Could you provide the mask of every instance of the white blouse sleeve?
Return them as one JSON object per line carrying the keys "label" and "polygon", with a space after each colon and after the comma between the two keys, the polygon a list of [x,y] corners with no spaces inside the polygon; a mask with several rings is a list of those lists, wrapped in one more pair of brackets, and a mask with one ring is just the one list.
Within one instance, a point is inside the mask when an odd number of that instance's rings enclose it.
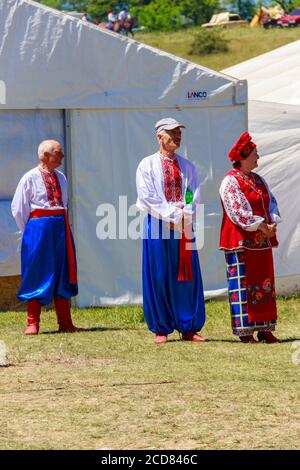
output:
{"label": "white blouse sleeve", "polygon": [[270,195],[270,203],[269,210],[272,222],[277,224],[281,222],[282,221],[278,207],[278,205],[275,197],[271,191],[269,191]]}
{"label": "white blouse sleeve", "polygon": [[269,210],[272,222],[277,224],[281,222],[282,221],[278,207],[277,201],[274,195],[270,190],[266,182],[262,176],[259,177],[264,181],[262,182],[264,182],[267,189],[268,189],[270,200]]}
{"label": "white blouse sleeve", "polygon": [[136,175],[136,182],[138,198],[136,204],[139,209],[147,212],[154,216],[162,219],[168,222],[179,223],[183,214],[182,210],[173,204],[169,204],[167,200],[157,193],[150,170],[151,169],[141,163],[138,167]]}
{"label": "white blouse sleeve", "polygon": [[237,181],[233,176],[226,176],[223,181],[220,188],[220,196],[222,200],[225,210],[228,216],[233,223],[239,226],[243,229],[247,231],[253,231],[257,230],[260,224],[264,222],[264,218],[259,216],[254,215],[250,204],[241,190]]}
{"label": "white blouse sleeve", "polygon": [[23,177],[20,181],[18,185],[12,201],[11,207],[12,213],[17,225],[21,232],[23,232],[26,224],[29,218],[30,213],[31,209],[30,207],[31,189],[30,184],[28,179]]}

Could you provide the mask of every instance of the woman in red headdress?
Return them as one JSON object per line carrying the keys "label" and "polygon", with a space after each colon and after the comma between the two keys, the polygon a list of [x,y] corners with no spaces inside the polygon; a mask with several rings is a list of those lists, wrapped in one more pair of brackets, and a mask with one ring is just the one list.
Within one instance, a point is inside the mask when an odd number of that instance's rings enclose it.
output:
{"label": "woman in red headdress", "polygon": [[249,343],[257,342],[252,335],[257,332],[258,341],[264,341],[268,343],[280,342],[272,333],[275,329],[277,317],[272,249],[278,246],[276,235],[277,224],[281,221],[275,197],[271,193],[265,180],[253,171],[257,166],[257,162],[259,158],[256,147],[249,134],[245,132],[240,137],[229,153],[229,158],[233,164],[233,169],[227,173],[220,187],[220,193],[223,210],[223,218],[220,239],[220,249],[224,250],[227,266],[228,288],[233,334],[238,336],[242,342]]}

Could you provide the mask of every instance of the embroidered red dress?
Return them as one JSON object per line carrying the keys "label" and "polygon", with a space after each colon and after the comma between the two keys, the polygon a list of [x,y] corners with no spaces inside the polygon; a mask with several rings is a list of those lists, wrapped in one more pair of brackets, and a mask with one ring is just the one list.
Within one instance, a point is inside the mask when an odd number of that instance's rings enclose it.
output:
{"label": "embroidered red dress", "polygon": [[265,182],[260,176],[254,173],[247,175],[237,169],[233,169],[226,175],[227,185],[222,184],[220,193],[222,201],[223,213],[220,240],[220,249],[228,251],[244,250],[243,260],[245,264],[245,284],[247,295],[248,322],[265,322],[277,319],[275,296],[272,248],[279,246],[276,237],[269,239],[258,228],[261,222],[272,223],[272,217],[270,211],[271,195]]}
{"label": "embroidered red dress", "polygon": [[[266,238],[260,230],[246,230],[242,227],[248,222],[254,224],[256,219],[260,222],[264,221],[269,224],[272,223],[269,207],[270,207],[270,195],[265,183],[259,175],[253,173],[249,176],[238,170],[235,169],[228,172],[227,176],[232,176],[238,181],[238,187],[231,185],[224,194],[224,203],[222,200],[223,212],[223,216],[220,239],[220,248],[230,250],[243,248],[251,250],[260,250],[277,247],[278,243],[276,236],[270,239]],[[245,199],[239,200],[238,195],[239,191],[243,193]],[[250,204],[252,213],[244,216]],[[235,223],[231,214],[235,212]]]}

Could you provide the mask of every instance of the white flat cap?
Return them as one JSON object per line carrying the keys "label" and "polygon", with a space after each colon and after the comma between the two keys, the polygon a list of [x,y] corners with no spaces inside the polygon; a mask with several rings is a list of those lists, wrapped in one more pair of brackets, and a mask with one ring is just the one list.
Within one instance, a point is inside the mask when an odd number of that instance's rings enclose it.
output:
{"label": "white flat cap", "polygon": [[155,125],[155,129],[156,133],[157,133],[163,130],[171,130],[179,127],[181,128],[185,128],[185,126],[177,121],[176,119],[168,117],[169,118],[164,118],[158,121]]}

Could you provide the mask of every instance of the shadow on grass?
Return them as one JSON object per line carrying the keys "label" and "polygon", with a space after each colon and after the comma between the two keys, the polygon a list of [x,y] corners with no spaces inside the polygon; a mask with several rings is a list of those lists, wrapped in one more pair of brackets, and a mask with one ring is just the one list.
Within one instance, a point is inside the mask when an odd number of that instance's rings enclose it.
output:
{"label": "shadow on grass", "polygon": [[[134,331],[138,332],[140,330],[136,328],[129,327],[123,326],[125,327],[99,327],[79,328],[76,333],[102,332],[109,331]],[[230,339],[214,338],[208,337],[207,343],[219,343],[242,344],[239,340],[234,338]],[[284,339],[280,339],[280,343],[291,343],[296,341],[300,341],[300,337],[289,337]],[[47,335],[64,334],[57,330],[48,331],[40,332],[41,335]],[[183,342],[188,343],[192,341],[183,341],[180,337],[176,338],[168,339],[167,343],[174,343]],[[259,341],[256,342],[259,344]]]}
{"label": "shadow on grass", "polygon": [[[219,342],[236,343],[240,343],[236,340],[232,339],[233,340],[221,339],[217,339],[208,337],[208,339],[207,341],[199,342],[200,343],[210,343]],[[187,343],[198,343],[198,342],[179,339],[168,339],[167,343],[176,343],[180,342]],[[164,342],[163,344],[165,344]]]}
{"label": "shadow on grass", "polygon": [[[243,344],[241,341],[233,339],[232,340],[224,339],[214,339],[209,338],[209,342],[217,342],[230,343]],[[290,342],[299,341],[300,339],[300,338],[288,338],[284,339],[280,339],[280,343],[288,343]],[[260,341],[256,341],[256,345],[257,344],[267,344],[267,343]],[[247,344],[255,344],[255,343],[244,343]],[[279,343],[275,343],[278,344],[280,344]]]}
{"label": "shadow on grass", "polygon": [[296,338],[292,338],[280,339],[281,343],[287,343],[296,341],[300,341],[300,337]]}
{"label": "shadow on grass", "polygon": [[[212,338],[208,337],[208,339],[207,343],[228,343],[243,344],[242,342],[237,339],[226,339]],[[294,338],[290,337],[290,338],[281,339],[279,343],[287,343],[296,341],[300,341],[300,337],[296,337]],[[179,339],[171,339],[166,342],[171,343],[175,343],[180,342],[183,340]],[[265,344],[265,343],[257,341],[255,342],[257,343],[250,343],[253,344]],[[188,343],[191,341],[186,341],[184,342]]]}
{"label": "shadow on grass", "polygon": [[209,342],[214,342],[229,343],[233,343],[240,344],[241,342],[239,340],[235,339],[226,339],[212,338],[208,337]]}
{"label": "shadow on grass", "polygon": [[[133,328],[105,327],[93,327],[89,328],[78,328],[78,331],[74,333],[96,332],[111,331],[118,331],[127,330],[131,329],[134,330]],[[57,330],[54,331],[48,331],[40,332],[41,335],[64,334],[63,332],[60,332]]]}

